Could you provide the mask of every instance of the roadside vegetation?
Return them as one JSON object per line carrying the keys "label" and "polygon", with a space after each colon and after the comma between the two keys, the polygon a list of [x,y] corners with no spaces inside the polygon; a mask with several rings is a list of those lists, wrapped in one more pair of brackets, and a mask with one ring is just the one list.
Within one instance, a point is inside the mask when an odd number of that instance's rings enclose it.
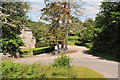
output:
{"label": "roadside vegetation", "polygon": [[[102,2],[101,7],[100,5],[101,9],[99,10],[101,10],[97,15],[94,22],[91,18],[90,20],[90,18],[83,22],[85,23],[82,23],[82,27],[83,26],[79,32],[79,33],[72,35],[73,37],[77,35],[80,38],[78,39],[77,40],[73,38],[73,41],[69,40],[69,39],[68,37],[69,42],[67,42],[71,45],[84,46],[90,50],[88,52],[93,55],[98,56],[102,58],[111,60],[120,61],[120,50],[119,52],[120,46],[120,42],[119,38],[120,34],[119,32],[120,26],[119,27],[120,23],[119,21],[120,19],[120,15],[119,17],[120,13],[119,14],[120,10],[118,7],[120,6],[120,2],[119,1],[117,2]],[[69,35],[70,37],[71,39],[71,34]]]}
{"label": "roadside vegetation", "polygon": [[5,62],[7,61],[2,62],[1,66],[2,68],[2,78],[5,79],[16,79],[21,78],[19,79],[26,78],[32,79],[36,78],[40,78],[38,79],[43,78],[41,79],[49,78],[46,80],[49,80],[51,78],[71,78],[71,80],[75,79],[76,78],[98,78],[98,79],[97,79],[95,80],[100,80],[102,79],[99,79],[100,78],[104,78],[102,80],[103,80],[107,80],[103,77],[104,76],[90,69],[83,67],[76,67],[71,65],[71,59],[70,57],[61,55],[61,57],[57,58],[56,58],[54,63],[49,65],[50,66],[38,64],[35,62],[34,64],[30,65],[25,65],[18,63],[14,63],[9,61]]}
{"label": "roadside vegetation", "polygon": [[[53,47],[57,46],[58,50],[60,50],[60,52],[64,52],[68,50],[68,44],[71,45],[84,46],[88,48],[89,49],[88,53],[96,56],[100,56],[102,58],[118,61],[120,61],[120,39],[119,41],[120,33],[120,1],[116,2],[102,2],[100,7],[100,11],[95,19],[89,18],[83,22],[77,17],[81,17],[81,13],[82,9],[81,4],[75,3],[65,2],[61,3],[57,2],[45,2],[46,7],[40,10],[42,14],[40,18],[43,21],[48,22],[51,24],[47,24],[40,21],[38,22],[33,21],[29,19],[28,18],[26,14],[27,14],[30,8],[30,5],[26,2],[0,2],[1,8],[0,6],[1,11],[2,29],[2,31],[0,30],[2,33],[2,37],[0,40],[0,53],[6,54],[10,54],[12,58],[17,58],[17,53],[21,54],[23,56],[31,56],[31,51],[33,51],[33,55],[34,55],[51,52],[56,48]],[[7,61],[7,62],[3,61],[0,67],[2,67],[2,74],[4,79],[11,78],[13,79],[18,78],[96,78],[96,80],[100,78],[104,78],[102,75],[87,68],[81,67],[72,66],[71,63],[71,58],[67,56],[62,55],[56,59],[55,58],[54,64],[52,64],[48,66],[35,63],[31,65],[24,65],[19,63],[15,63]],[[21,46],[25,46],[25,44],[19,36],[24,25],[32,30],[34,37],[35,35],[36,41],[36,48],[32,49],[28,49],[24,50],[20,49]],[[44,1],[48,1],[50,0],[46,0]]]}

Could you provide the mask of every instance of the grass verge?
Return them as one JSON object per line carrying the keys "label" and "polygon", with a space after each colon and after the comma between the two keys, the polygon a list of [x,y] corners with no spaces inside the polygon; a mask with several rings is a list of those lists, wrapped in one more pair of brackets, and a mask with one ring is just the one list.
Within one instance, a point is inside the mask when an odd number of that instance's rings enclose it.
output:
{"label": "grass verge", "polygon": [[[42,65],[35,63],[32,65],[24,65],[19,63],[7,62],[2,62],[2,66],[1,64],[2,70],[2,78],[4,79],[8,78],[6,79],[13,78],[104,78],[103,75],[100,74],[88,68],[82,67],[71,66],[70,68],[66,67],[53,67],[52,65],[46,66],[48,65]],[[101,80],[105,80],[107,79],[103,79]],[[95,79],[98,80],[100,79]]]}
{"label": "grass verge", "polygon": [[108,60],[120,62],[120,58],[116,57],[112,55],[103,54],[97,53],[93,54],[92,55],[102,58],[100,59],[107,59]]}

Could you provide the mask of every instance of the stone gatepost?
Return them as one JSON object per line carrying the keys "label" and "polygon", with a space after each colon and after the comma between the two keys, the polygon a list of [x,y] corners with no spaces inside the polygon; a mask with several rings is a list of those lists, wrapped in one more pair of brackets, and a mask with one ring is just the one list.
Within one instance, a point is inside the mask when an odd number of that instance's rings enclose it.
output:
{"label": "stone gatepost", "polygon": [[31,56],[33,56],[33,51],[31,49]]}

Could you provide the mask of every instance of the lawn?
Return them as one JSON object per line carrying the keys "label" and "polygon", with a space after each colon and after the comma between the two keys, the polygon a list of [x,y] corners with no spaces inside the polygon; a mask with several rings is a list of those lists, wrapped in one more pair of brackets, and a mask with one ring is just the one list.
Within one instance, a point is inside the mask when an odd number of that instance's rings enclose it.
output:
{"label": "lawn", "polygon": [[[68,67],[54,67],[52,64],[48,66],[47,65],[43,65],[35,63],[32,65],[24,65],[19,63],[15,63],[7,61],[8,62],[3,61],[1,66],[2,68],[2,76],[4,79],[9,78],[96,78],[96,79],[96,80],[100,80],[101,79],[97,79],[98,78],[104,78],[103,75],[100,74],[90,69],[83,67],[78,67],[74,66]],[[102,80],[106,80],[107,79],[102,79]]]}

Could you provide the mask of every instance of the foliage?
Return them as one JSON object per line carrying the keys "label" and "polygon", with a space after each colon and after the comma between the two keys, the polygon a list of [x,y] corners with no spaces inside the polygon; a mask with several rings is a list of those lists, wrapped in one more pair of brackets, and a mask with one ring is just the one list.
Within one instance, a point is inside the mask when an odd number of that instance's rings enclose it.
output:
{"label": "foliage", "polygon": [[81,33],[80,38],[83,43],[85,43],[89,42],[90,43],[94,41],[94,40],[97,36],[97,35],[100,31],[100,29],[95,27],[94,23],[95,25],[95,23],[90,17],[89,19],[85,21],[83,25],[84,25],[84,27],[81,31]]}
{"label": "foliage", "polygon": [[80,46],[86,46],[85,43],[84,43],[80,41],[76,41],[75,44],[75,45]]}
{"label": "foliage", "polygon": [[23,24],[26,20],[27,17],[26,14],[28,12],[29,6],[26,2],[0,2],[1,7],[1,11],[2,17],[1,15],[2,25],[2,45],[3,43],[2,48],[3,53],[9,52],[13,58],[14,55],[14,57],[16,56],[16,52],[20,52],[20,46],[23,46],[23,42],[22,41],[19,37],[20,36],[17,36],[21,34],[20,30],[21,31]]}
{"label": "foliage", "polygon": [[43,47],[41,48],[33,48],[29,49],[21,50],[23,54],[24,55],[25,54],[29,54],[32,50],[34,55],[37,54],[38,54],[50,52],[54,50],[54,47]]}
{"label": "foliage", "polygon": [[84,20],[83,26],[80,31],[80,34],[78,35],[79,37],[78,41],[75,42],[75,45],[82,46],[86,46],[87,48],[91,48],[92,46],[92,44],[95,40],[98,35],[98,33],[102,32],[101,31],[101,28],[96,27],[95,24],[96,22],[92,20],[94,19],[89,18],[85,21]]}
{"label": "foliage", "polygon": [[[26,78],[32,79],[36,79],[38,78],[44,80],[46,79],[44,78],[49,78],[46,80],[50,80],[48,79],[52,80],[50,78],[72,78],[71,80],[73,80],[73,78],[105,78],[103,76],[98,73],[93,71],[90,69],[82,67],[74,67],[74,66],[70,68],[64,67],[57,67],[42,65],[35,63],[31,65],[24,65],[19,63],[7,62],[2,62],[2,65],[1,63],[0,67],[2,67],[2,78],[3,80],[6,79],[19,79],[17,78],[21,79]],[[96,79],[98,80],[100,79]],[[101,79],[103,80],[105,79]]]}
{"label": "foliage", "polygon": [[69,28],[69,35],[73,36],[71,35],[75,36],[77,34],[78,35],[83,27],[83,22],[76,17],[73,17],[72,15],[72,23]]}
{"label": "foliage", "polygon": [[69,36],[68,39],[70,41],[79,39],[79,37],[77,36]]}
{"label": "foliage", "polygon": [[62,67],[65,66],[70,67],[71,65],[70,66],[71,60],[72,59],[68,56],[62,54],[60,57],[56,58],[54,64],[52,65],[57,67],[58,66]]}
{"label": "foliage", "polygon": [[2,25],[6,26],[7,27],[12,26],[10,27],[14,27],[23,26],[21,25],[26,19],[26,13],[28,12],[29,8],[29,7],[28,3],[24,2],[17,2],[14,1],[10,2],[0,2],[1,8],[0,6],[1,11],[0,15],[1,14]]}
{"label": "foliage", "polygon": [[[46,8],[44,8],[40,11],[42,11],[42,15],[41,19],[42,19],[51,23],[51,25],[48,36],[49,36],[49,42],[54,42],[56,45],[61,44],[62,44],[62,48],[63,50],[65,44],[65,49],[67,49],[67,47],[68,39],[67,41],[68,36],[68,32],[69,32],[71,28],[71,24],[72,24],[71,22],[72,20],[75,21],[71,18],[73,18],[71,15],[75,14],[75,16],[80,16],[81,13],[80,8],[81,10],[81,5],[76,2],[72,3],[68,2],[70,1],[56,2],[50,2],[50,0],[46,0],[48,1],[45,1],[46,5]],[[72,28],[72,29],[76,29],[74,28]]]}
{"label": "foliage", "polygon": [[[5,38],[5,40],[3,37],[2,42],[2,47],[4,55],[6,52],[10,52],[11,50],[11,49],[16,52],[19,52],[20,50],[19,46],[23,46],[24,44],[20,38],[15,39],[13,40],[14,39],[9,39]],[[10,54],[12,54],[11,52]]]}
{"label": "foliage", "polygon": [[46,42],[37,42],[35,45],[36,49],[37,48],[43,47],[50,46],[50,44]]}
{"label": "foliage", "polygon": [[28,19],[25,24],[26,24],[27,27],[32,30],[33,35],[36,39],[36,42],[45,41],[46,41],[46,36],[49,30],[49,26],[51,25],[40,22],[36,22],[32,21],[29,19]]}
{"label": "foliage", "polygon": [[54,50],[54,49],[53,45],[52,47],[49,47],[36,50],[33,50],[33,54],[36,55],[37,54],[46,53],[50,52]]}
{"label": "foliage", "polygon": [[120,56],[119,52],[120,54],[119,48],[120,50],[120,42],[119,38],[120,34],[119,29],[120,31],[120,12],[119,14],[120,10],[120,1],[116,2],[102,2],[101,9],[101,10],[98,14],[96,18],[96,27],[100,27],[102,30],[102,32],[98,34],[98,36],[95,40],[93,44],[93,47],[91,48],[90,53],[96,54],[94,53],[100,53],[104,55],[109,55],[119,58]]}
{"label": "foliage", "polygon": [[88,49],[92,48],[93,44],[94,43],[85,43],[86,48],[90,48]]}
{"label": "foliage", "polygon": [[[65,35],[64,30],[61,30],[62,25],[61,27],[59,23],[59,22],[61,18],[60,14],[61,16],[61,12],[62,8],[61,5],[54,2],[49,3],[47,4],[46,2],[46,8],[44,8],[41,10],[42,14],[41,20],[42,19],[46,21],[50,21],[51,23],[51,27],[50,25],[49,31],[48,38],[50,42],[55,42],[55,44],[57,44],[59,39],[61,40],[64,41],[62,40],[65,36],[64,37],[64,33]],[[60,31],[64,31],[62,32]],[[61,37],[62,39],[60,39]]]}

